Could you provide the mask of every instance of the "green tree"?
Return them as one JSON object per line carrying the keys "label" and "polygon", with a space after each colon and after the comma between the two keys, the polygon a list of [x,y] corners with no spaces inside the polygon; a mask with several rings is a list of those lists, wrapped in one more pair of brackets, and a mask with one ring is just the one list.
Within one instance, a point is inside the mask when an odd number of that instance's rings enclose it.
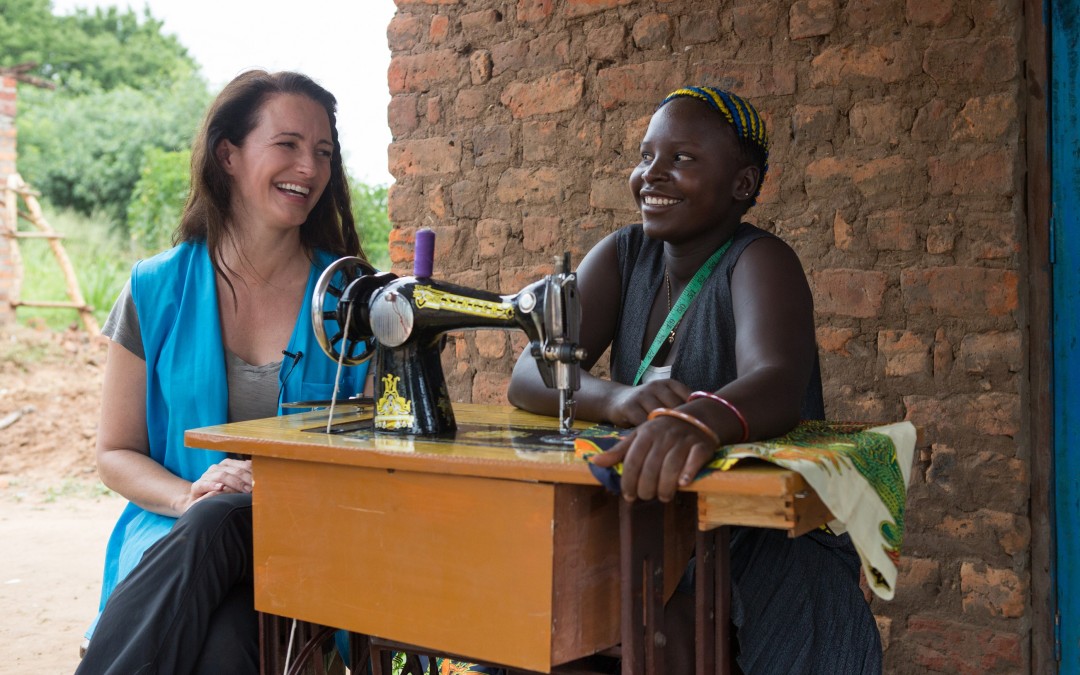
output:
{"label": "green tree", "polygon": [[350,184],[352,209],[361,237],[362,246],[371,263],[379,270],[389,270],[390,266],[388,237],[391,227],[387,209],[388,187],[384,185],[371,185],[354,180]]}
{"label": "green tree", "polygon": [[190,150],[168,151],[153,147],[147,151],[127,212],[128,233],[138,248],[151,252],[163,251],[171,245],[172,235],[178,225],[190,186]]}
{"label": "green tree", "polygon": [[123,86],[138,89],[147,89],[165,85],[176,75],[196,70],[198,66],[175,36],[162,33],[163,25],[145,9],[141,17],[132,10],[119,11],[116,7],[98,8],[92,11],[80,9],[68,16],[53,16],[50,0],[0,0],[0,67],[32,61],[38,65],[34,73],[62,87],[78,91],[88,85],[96,85],[106,91]]}
{"label": "green tree", "polygon": [[104,216],[123,231],[127,222],[127,209],[147,153],[153,148],[174,152],[188,149],[200,118],[209,102],[209,93],[202,78],[192,72],[167,87],[141,90],[123,86],[108,90],[92,87],[86,92],[72,97],[62,92],[25,88],[20,91],[23,104],[18,120],[20,173],[57,207],[67,207],[84,214]]}

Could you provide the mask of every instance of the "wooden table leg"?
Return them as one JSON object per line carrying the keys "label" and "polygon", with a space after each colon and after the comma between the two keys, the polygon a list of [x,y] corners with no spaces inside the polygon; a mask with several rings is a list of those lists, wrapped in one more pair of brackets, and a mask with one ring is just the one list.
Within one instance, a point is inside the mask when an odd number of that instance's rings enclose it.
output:
{"label": "wooden table leg", "polygon": [[705,532],[699,530],[696,536],[695,615],[696,675],[730,675],[734,672],[733,664],[731,620],[730,526],[722,526]]}
{"label": "wooden table leg", "polygon": [[663,675],[664,649],[666,638],[664,631],[663,561],[664,504],[656,500],[627,502],[620,500],[620,546],[622,675]]}

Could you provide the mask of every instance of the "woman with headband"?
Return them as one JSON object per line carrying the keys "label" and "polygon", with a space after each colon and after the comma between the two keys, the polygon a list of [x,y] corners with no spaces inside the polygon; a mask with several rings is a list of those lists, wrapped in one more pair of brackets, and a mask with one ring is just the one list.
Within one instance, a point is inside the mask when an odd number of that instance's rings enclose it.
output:
{"label": "woman with headband", "polygon": [[[742,220],[755,203],[768,169],[768,137],[763,120],[749,103],[733,93],[709,87],[689,87],[674,91],[658,106],[641,143],[641,160],[630,176],[630,188],[641,211],[642,223],[625,227],[604,238],[586,255],[577,271],[583,318],[580,342],[590,356],[581,366],[587,372],[610,346],[611,380],[583,373],[576,399],[578,418],[635,428],[616,445],[592,461],[606,468],[622,462],[621,490],[624,498],[671,500],[712,458],[718,445],[781,436],[803,419],[825,419],[811,293],[798,256],[782,240]],[[849,537],[820,530],[791,540],[779,530],[734,528],[731,539],[733,621],[738,664],[743,673],[880,673],[882,656],[877,626],[859,587],[859,560]],[[669,672],[693,672],[692,594],[678,591],[667,605]],[[558,403],[542,382],[531,356],[524,354],[517,363],[508,393],[512,403],[530,411],[553,414]]]}

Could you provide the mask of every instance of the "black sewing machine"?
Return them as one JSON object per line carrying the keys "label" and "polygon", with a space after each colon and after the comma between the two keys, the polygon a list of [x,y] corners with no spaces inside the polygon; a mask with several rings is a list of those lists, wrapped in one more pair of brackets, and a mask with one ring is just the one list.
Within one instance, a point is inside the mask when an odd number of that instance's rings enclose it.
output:
{"label": "black sewing machine", "polygon": [[343,257],[329,266],[317,281],[312,304],[312,321],[317,340],[326,354],[343,365],[355,365],[375,357],[374,427],[377,432],[427,435],[455,431],[456,425],[440,357],[445,332],[462,329],[522,329],[530,339],[530,349],[546,385],[560,392],[560,435],[570,436],[574,415],[573,395],[580,385],[579,363],[587,354],[579,345],[580,309],[575,276],[570,270],[569,253],[555,259],[555,272],[512,295],[502,295],[431,279],[434,233],[424,228],[417,233],[413,277],[399,277],[391,273],[379,273],[356,257]]}

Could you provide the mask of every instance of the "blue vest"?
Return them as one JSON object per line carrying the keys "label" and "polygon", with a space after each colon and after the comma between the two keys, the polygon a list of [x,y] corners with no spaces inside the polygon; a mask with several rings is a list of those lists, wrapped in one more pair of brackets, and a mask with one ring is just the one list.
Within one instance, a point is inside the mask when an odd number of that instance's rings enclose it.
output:
{"label": "blue vest", "polygon": [[[205,244],[188,242],[148,259],[136,263],[132,271],[131,288],[141,331],[147,371],[146,412],[150,457],[176,475],[193,482],[212,465],[226,458],[225,452],[184,447],[184,431],[227,422],[228,398],[225,358],[214,270]],[[311,298],[320,273],[336,258],[320,250],[315,254],[303,303],[286,351],[304,354],[293,368],[290,357],[279,371],[279,382],[284,381],[280,402],[331,398],[338,364],[324,354],[316,340],[311,323]],[[104,605],[117,584],[132,570],[148,547],[167,534],[177,519],[146,511],[130,501],[121,514],[107,545],[100,609]],[[362,392],[367,371],[367,364],[343,369],[339,397],[348,397]]]}

